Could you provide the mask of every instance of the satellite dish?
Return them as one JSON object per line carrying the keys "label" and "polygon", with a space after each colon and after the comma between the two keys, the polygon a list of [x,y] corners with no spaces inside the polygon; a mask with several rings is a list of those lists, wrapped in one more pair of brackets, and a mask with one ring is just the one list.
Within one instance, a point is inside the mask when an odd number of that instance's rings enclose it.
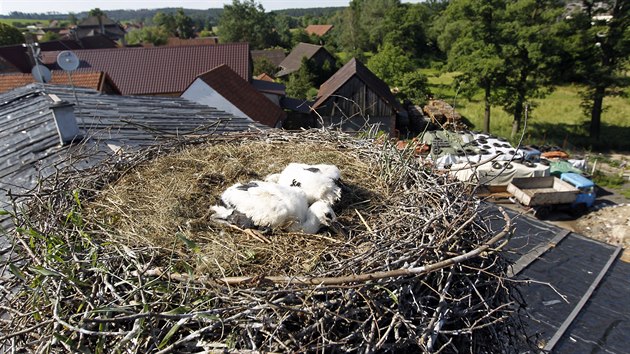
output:
{"label": "satellite dish", "polygon": [[36,64],[33,68],[31,72],[33,77],[34,77],[35,81],[42,83],[45,83],[50,82],[51,78],[51,71],[45,66],[40,64]]}
{"label": "satellite dish", "polygon": [[79,65],[79,60],[77,56],[71,51],[63,51],[58,54],[57,59],[57,63],[63,70],[68,71],[73,71],[77,69]]}

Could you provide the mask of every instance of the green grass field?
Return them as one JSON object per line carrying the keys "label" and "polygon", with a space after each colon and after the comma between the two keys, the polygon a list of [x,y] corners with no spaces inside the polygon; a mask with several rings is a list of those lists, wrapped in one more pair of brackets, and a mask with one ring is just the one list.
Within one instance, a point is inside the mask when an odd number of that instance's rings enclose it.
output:
{"label": "green grass field", "polygon": [[[546,98],[534,101],[534,105],[530,110],[527,129],[525,133],[525,144],[550,144],[562,146],[571,150],[594,150],[598,151],[611,150],[630,151],[630,99],[619,97],[605,97],[604,102],[605,110],[602,117],[601,136],[599,141],[592,141],[588,136],[589,119],[584,114],[580,106],[579,87],[573,85],[559,86]],[[427,77],[434,97],[442,99],[454,105],[457,110],[470,124],[472,129],[481,130],[483,125],[484,106],[481,94],[477,95],[470,100],[460,96],[456,96],[453,83],[456,73],[439,74],[436,70],[430,69],[421,70]],[[491,132],[502,137],[510,138],[513,118],[500,107],[493,106],[491,112]],[[630,89],[626,89],[626,93],[630,94]]]}
{"label": "green grass field", "polygon": [[10,25],[15,26],[15,23],[19,24],[21,27],[30,25],[41,24],[47,27],[50,22],[50,20],[46,20],[24,19],[0,19],[0,23],[2,23]]}

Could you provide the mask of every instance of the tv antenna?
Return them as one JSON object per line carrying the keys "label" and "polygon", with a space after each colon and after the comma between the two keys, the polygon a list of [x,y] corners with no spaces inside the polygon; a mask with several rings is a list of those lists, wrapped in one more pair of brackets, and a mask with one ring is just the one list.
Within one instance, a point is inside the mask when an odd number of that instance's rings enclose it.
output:
{"label": "tv antenna", "polygon": [[56,61],[59,67],[67,73],[73,92],[76,103],[78,106],[78,100],[75,88],[72,79],[71,72],[75,70],[79,67],[80,62],[78,57],[72,51],[66,50],[67,51],[62,51],[57,55],[57,59]]}
{"label": "tv antenna", "polygon": [[44,83],[50,82],[51,78],[51,73],[49,69],[45,66],[41,64],[40,57],[40,52],[41,50],[38,43],[29,42],[21,45],[30,49],[30,53],[33,59],[34,65],[31,71],[33,77],[37,82]]}
{"label": "tv antenna", "polygon": [[31,72],[33,77],[34,77],[35,81],[42,83],[46,83],[50,82],[51,78],[51,71],[45,66],[41,64],[37,64],[32,68]]}

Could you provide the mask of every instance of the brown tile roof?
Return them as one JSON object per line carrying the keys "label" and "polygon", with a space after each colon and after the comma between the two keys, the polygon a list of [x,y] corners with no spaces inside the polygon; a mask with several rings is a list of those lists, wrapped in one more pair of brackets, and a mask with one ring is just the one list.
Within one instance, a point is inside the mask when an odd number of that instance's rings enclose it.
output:
{"label": "brown tile roof", "polygon": [[[213,45],[142,48],[125,48],[90,50],[76,50],[75,53],[81,61],[78,72],[88,70],[97,70],[106,72],[116,84],[123,95],[152,95],[181,94],[186,88],[198,75],[223,64],[227,65],[239,75],[243,80],[249,80],[251,73],[251,67],[249,47],[247,43]],[[56,52],[44,52],[42,55],[44,63],[55,69],[58,68],[56,64]]]}
{"label": "brown tile roof", "polygon": [[214,45],[218,44],[218,37],[203,37],[199,38],[183,39],[176,37],[169,37],[167,41],[167,46],[174,46],[197,45]]}
{"label": "brown tile roof", "polygon": [[312,107],[313,110],[316,109],[353,77],[356,76],[384,100],[390,104],[397,112],[402,112],[403,108],[391,92],[387,84],[370,71],[368,68],[355,58],[353,58],[341,68],[336,73],[320,86],[318,93],[318,97]]}
{"label": "brown tile roof", "polygon": [[[116,87],[106,73],[98,71],[91,72],[79,72],[73,73],[71,78],[72,82],[75,86],[93,89],[100,91],[103,91],[105,84],[109,85],[116,91],[117,91]],[[31,74],[18,73],[16,74],[6,74],[0,75],[0,93],[7,92],[15,88],[36,82]],[[66,72],[56,70],[52,72],[50,84],[63,85],[70,85],[70,80]]]}
{"label": "brown tile roof", "polygon": [[254,79],[258,80],[271,82],[275,82],[274,78],[268,74],[266,73],[262,73],[254,77]]}
{"label": "brown tile roof", "polygon": [[221,65],[198,76],[198,78],[202,80],[249,117],[258,122],[274,128],[278,122],[286,119],[286,113],[272,102],[240,76],[226,65]]}
{"label": "brown tile roof", "polygon": [[279,65],[283,69],[275,75],[279,77],[286,75],[296,71],[301,67],[302,62],[302,58],[307,57],[305,58],[309,59],[313,58],[319,51],[323,51],[329,55],[331,54],[322,46],[305,43],[300,42],[296,45],[291,52]]}
{"label": "brown tile roof", "polygon": [[305,32],[309,35],[313,35],[322,36],[329,32],[333,27],[333,25],[309,25],[305,28]]}

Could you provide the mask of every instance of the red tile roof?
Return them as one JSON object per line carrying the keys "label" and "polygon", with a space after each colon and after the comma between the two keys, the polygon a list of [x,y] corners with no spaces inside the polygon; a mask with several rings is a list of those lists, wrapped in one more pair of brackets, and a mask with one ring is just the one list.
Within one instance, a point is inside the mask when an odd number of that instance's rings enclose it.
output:
{"label": "red tile roof", "polygon": [[[106,73],[98,71],[91,72],[81,72],[73,73],[71,78],[72,82],[75,86],[93,89],[100,91],[104,90],[106,84],[113,89],[115,93],[119,93],[111,80]],[[18,87],[24,86],[36,82],[31,74],[18,73],[16,74],[6,74],[0,75],[0,93],[6,92]],[[48,84],[65,85],[71,85],[70,80],[66,72],[55,70],[52,74],[51,80]]]}
{"label": "red tile roof", "polygon": [[[201,46],[186,46],[141,48],[125,48],[90,50],[78,50],[74,51],[80,60],[78,72],[88,70],[98,70],[106,72],[116,84],[123,95],[164,95],[181,94],[186,88],[198,75],[223,64],[227,65],[239,75],[243,80],[249,80],[251,73],[251,63],[248,43],[236,43]],[[43,52],[43,62],[53,68],[57,68],[56,61],[57,52]]]}
{"label": "red tile roof", "polygon": [[322,36],[329,32],[333,27],[333,25],[310,25],[305,28],[305,32],[309,35],[313,35]]}
{"label": "red tile roof", "polygon": [[222,65],[213,69],[198,76],[198,78],[207,84],[249,117],[258,122],[274,128],[278,122],[286,119],[286,113],[254,88],[250,83],[245,80],[232,70],[226,65]]}
{"label": "red tile roof", "polygon": [[266,73],[262,73],[257,76],[253,77],[258,80],[271,82],[275,82],[274,78],[268,74]]}
{"label": "red tile roof", "polygon": [[353,58],[341,68],[336,73],[320,86],[318,93],[318,97],[312,107],[313,111],[321,105],[347,82],[353,77],[356,76],[372,90],[381,97],[384,101],[388,103],[398,112],[402,112],[403,108],[391,92],[388,85],[374,74],[364,65],[359,61]]}

